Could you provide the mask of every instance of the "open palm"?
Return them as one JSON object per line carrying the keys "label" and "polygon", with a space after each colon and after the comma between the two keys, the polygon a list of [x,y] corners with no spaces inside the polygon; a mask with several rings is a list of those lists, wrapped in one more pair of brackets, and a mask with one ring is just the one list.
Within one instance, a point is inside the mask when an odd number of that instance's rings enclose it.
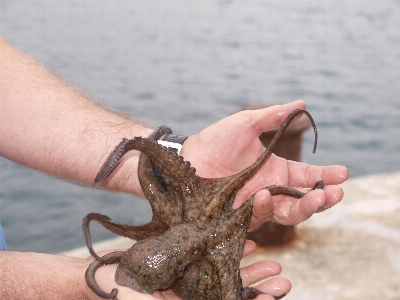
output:
{"label": "open palm", "polygon": [[[255,193],[253,216],[250,226],[251,230],[256,228],[266,221],[272,220],[285,225],[296,224],[305,220],[315,213],[331,207],[340,201],[343,196],[343,190],[337,185],[348,179],[348,170],[342,166],[314,166],[303,163],[291,161],[272,155],[259,171],[255,175],[239,192],[235,200],[234,206],[238,207]],[[196,168],[198,176],[205,177],[223,177],[238,173],[256,161],[265,149],[259,139],[261,132],[277,129],[289,114],[296,109],[305,109],[305,103],[301,100],[284,105],[272,106],[264,109],[245,111],[232,115],[205,129],[198,134],[188,138],[184,145],[182,155]],[[271,185],[285,185],[302,189],[311,187],[321,178],[327,186],[322,190],[316,190],[309,193],[301,199],[295,199],[291,197],[280,195],[272,197],[268,191],[262,189]],[[270,207],[274,207],[272,215]]]}

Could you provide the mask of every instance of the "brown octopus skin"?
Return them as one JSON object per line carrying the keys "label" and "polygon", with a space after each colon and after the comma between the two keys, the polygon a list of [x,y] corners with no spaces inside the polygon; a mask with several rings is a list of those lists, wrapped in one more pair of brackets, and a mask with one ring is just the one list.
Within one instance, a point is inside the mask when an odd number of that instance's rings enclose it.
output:
{"label": "brown octopus skin", "polygon": [[[138,168],[138,175],[141,186],[152,207],[153,218],[148,224],[140,226],[132,226],[115,222],[103,215],[95,213],[87,215],[83,220],[83,227],[87,245],[90,252],[96,259],[88,269],[86,276],[88,286],[102,298],[116,299],[116,288],[110,293],[103,292],[94,280],[94,273],[101,265],[119,262],[115,278],[118,284],[127,286],[144,293],[150,293],[160,289],[171,288],[184,300],[220,299],[225,300],[242,300],[253,299],[262,292],[252,288],[243,288],[239,272],[239,266],[246,234],[252,211],[253,196],[240,207],[236,209],[232,209],[232,203],[238,191],[259,169],[267,161],[286,128],[295,117],[303,113],[307,114],[313,124],[315,135],[314,153],[317,140],[317,133],[315,125],[309,113],[302,110],[296,110],[290,114],[277,131],[273,139],[265,151],[256,162],[238,174],[223,178],[201,178],[195,174],[195,169],[181,157],[157,144],[157,140],[163,135],[172,132],[167,126],[161,126],[146,139],[139,137],[130,140],[124,139],[110,155],[96,177],[96,182],[100,183],[111,174],[125,153],[133,149],[141,151]],[[139,241],[125,252],[98,257],[92,247],[89,228],[89,224],[93,219],[116,234]],[[298,198],[304,197],[304,193],[286,186],[266,186],[272,195],[283,194]],[[313,188],[323,188],[323,182],[319,180]]]}

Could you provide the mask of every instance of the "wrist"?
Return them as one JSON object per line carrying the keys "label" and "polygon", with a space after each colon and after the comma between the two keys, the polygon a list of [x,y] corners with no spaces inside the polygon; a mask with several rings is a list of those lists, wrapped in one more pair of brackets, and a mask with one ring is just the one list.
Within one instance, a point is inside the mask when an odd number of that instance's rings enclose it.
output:
{"label": "wrist", "polygon": [[[134,194],[140,197],[144,197],[139,181],[137,171],[140,152],[138,151],[128,151],[124,156],[122,161],[102,184],[102,187],[118,192]],[[137,130],[133,130],[129,133],[120,133],[118,138],[113,138],[108,144],[107,148],[104,152],[104,154],[101,159],[99,159],[96,169],[96,173],[99,171],[103,163],[123,138],[127,138],[130,139],[137,136],[146,137],[154,130],[148,127],[140,128],[140,134]],[[94,179],[94,174],[92,179]]]}

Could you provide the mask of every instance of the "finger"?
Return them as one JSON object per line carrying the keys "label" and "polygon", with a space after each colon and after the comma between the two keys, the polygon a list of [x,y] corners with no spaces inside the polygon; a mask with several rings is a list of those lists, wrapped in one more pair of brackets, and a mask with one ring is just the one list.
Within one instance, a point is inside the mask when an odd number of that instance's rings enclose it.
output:
{"label": "finger", "polygon": [[250,223],[249,230],[252,231],[256,229],[266,222],[272,220],[274,213],[274,202],[270,193],[268,190],[263,189],[259,191],[254,195],[253,202],[253,212]]}
{"label": "finger", "polygon": [[276,129],[281,126],[284,121],[288,115],[292,112],[297,109],[305,109],[306,105],[303,100],[299,100],[283,105],[276,105],[261,109],[256,110],[252,110],[242,111],[241,113],[248,116],[249,121],[254,131],[259,135],[264,132]]}
{"label": "finger", "polygon": [[317,166],[311,165],[304,163],[292,161],[287,161],[288,170],[289,174],[289,179],[288,186],[305,187],[312,187],[318,180],[322,179],[326,185],[335,185],[340,184],[347,180],[349,175],[348,169],[346,167],[338,165],[322,166]]}
{"label": "finger", "polygon": [[275,214],[273,220],[281,224],[286,225],[294,225],[304,221],[308,219],[312,214],[316,212],[323,207],[326,203],[326,196],[324,190],[314,190],[309,192],[302,198],[298,199],[294,199],[290,197],[284,197],[284,200],[279,201],[279,199],[275,205]]}
{"label": "finger", "polygon": [[252,253],[256,250],[256,246],[255,242],[254,242],[250,240],[245,240],[245,243],[243,251],[242,257],[244,257]]}
{"label": "finger", "polygon": [[274,276],[280,274],[282,269],[280,264],[274,261],[261,261],[256,263],[255,263],[240,269],[240,274],[242,278],[243,284],[246,287],[268,277]]}
{"label": "finger", "polygon": [[[267,280],[260,284],[255,286],[255,288],[275,297],[280,297],[286,294],[290,291],[291,287],[291,284],[289,280],[285,278],[279,277],[278,277]],[[259,300],[260,299],[264,299],[259,296],[255,299]]]}
{"label": "finger", "polygon": [[323,211],[332,207],[341,201],[343,198],[344,193],[342,188],[340,186],[334,185],[330,185],[332,186],[325,186],[324,191],[326,196],[326,200],[324,205],[323,206],[319,208],[317,212],[319,212]]}

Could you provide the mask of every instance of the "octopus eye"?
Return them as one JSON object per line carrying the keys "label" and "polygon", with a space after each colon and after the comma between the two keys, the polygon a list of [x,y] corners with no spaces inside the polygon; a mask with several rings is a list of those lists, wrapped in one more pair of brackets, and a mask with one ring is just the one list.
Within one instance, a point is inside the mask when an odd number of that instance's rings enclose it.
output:
{"label": "octopus eye", "polygon": [[193,255],[197,255],[199,252],[199,250],[197,248],[195,251],[194,249]]}

